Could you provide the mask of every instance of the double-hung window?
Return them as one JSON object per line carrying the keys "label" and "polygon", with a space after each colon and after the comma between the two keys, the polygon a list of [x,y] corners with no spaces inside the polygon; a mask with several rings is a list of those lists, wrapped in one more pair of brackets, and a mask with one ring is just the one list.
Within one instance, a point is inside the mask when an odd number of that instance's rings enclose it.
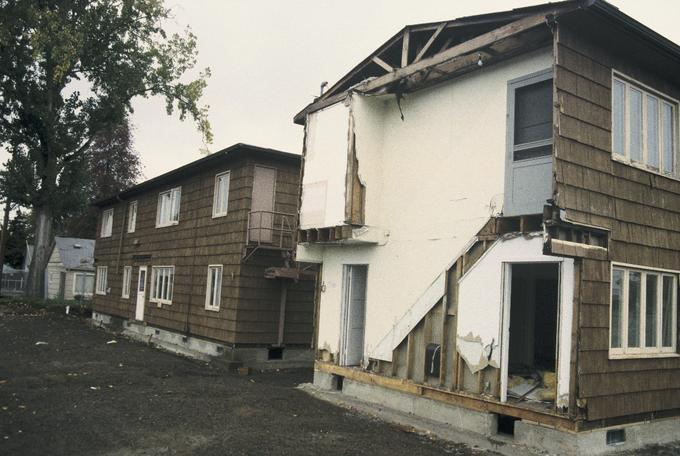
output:
{"label": "double-hung window", "polygon": [[97,266],[96,285],[96,294],[101,295],[107,295],[107,280],[108,268],[105,266]]}
{"label": "double-hung window", "polygon": [[678,281],[678,273],[642,268],[613,265],[611,280],[610,351],[610,357],[666,355],[676,353],[677,292]]}
{"label": "double-hung window", "polygon": [[151,286],[150,301],[160,304],[171,304],[172,302],[174,279],[174,266],[153,266],[152,269]]}
{"label": "double-hung window", "polygon": [[130,298],[130,292],[132,272],[132,266],[125,266],[123,270],[122,293],[122,298]]}
{"label": "double-hung window", "polygon": [[77,272],[73,274],[74,276],[73,292],[74,296],[78,296],[91,297],[93,293],[94,287],[94,274]]}
{"label": "double-hung window", "polygon": [[129,203],[128,208],[127,233],[131,233],[135,232],[136,228],[137,209],[138,203],[137,201],[133,201]]}
{"label": "double-hung window", "polygon": [[215,182],[213,208],[213,217],[219,217],[227,215],[228,209],[229,188],[230,182],[230,172],[226,171],[215,176]]}
{"label": "double-hung window", "polygon": [[103,211],[102,216],[102,220],[100,233],[100,237],[104,238],[105,237],[110,237],[112,234],[113,218],[114,212],[114,208]]}
{"label": "double-hung window", "polygon": [[163,227],[177,224],[179,221],[179,216],[181,193],[181,187],[177,187],[159,194],[157,214],[156,227]]}
{"label": "double-hung window", "polygon": [[612,152],[616,158],[632,165],[670,176],[679,177],[678,169],[677,148],[678,102],[669,97],[615,73],[612,85]]}
{"label": "double-hung window", "polygon": [[206,296],[205,309],[212,310],[218,311],[220,307],[223,266],[221,265],[209,265],[208,268],[207,284],[206,289]]}

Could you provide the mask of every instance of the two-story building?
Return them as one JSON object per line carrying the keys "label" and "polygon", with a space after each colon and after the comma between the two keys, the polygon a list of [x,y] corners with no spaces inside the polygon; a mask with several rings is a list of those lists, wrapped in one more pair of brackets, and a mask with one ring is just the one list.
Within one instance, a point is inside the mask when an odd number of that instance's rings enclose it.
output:
{"label": "two-story building", "polygon": [[93,319],[117,326],[127,333],[175,351],[198,357],[220,356],[252,366],[269,365],[286,366],[311,365],[312,355],[314,272],[299,268],[292,260],[297,213],[300,161],[299,155],[242,144],[236,144],[97,202],[100,211],[95,256],[96,275]]}
{"label": "two-story building", "polygon": [[677,439],[680,423],[680,355],[678,351],[677,293],[680,270],[680,170],[678,152],[678,101],[680,97],[680,47],[601,0],[573,0],[460,19],[404,27],[294,118],[305,130],[298,260],[320,264],[316,384],[487,436],[512,435],[515,443],[566,453],[592,454]]}

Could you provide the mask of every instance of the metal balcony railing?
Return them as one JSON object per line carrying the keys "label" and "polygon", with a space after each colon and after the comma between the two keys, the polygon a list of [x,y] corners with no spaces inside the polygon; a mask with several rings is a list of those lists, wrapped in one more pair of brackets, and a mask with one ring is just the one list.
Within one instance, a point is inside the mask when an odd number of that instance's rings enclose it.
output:
{"label": "metal balcony railing", "polygon": [[294,214],[271,211],[251,211],[248,216],[246,250],[251,249],[250,253],[246,252],[244,257],[248,257],[252,253],[259,248],[279,250],[292,250],[295,244],[296,220],[296,215]]}

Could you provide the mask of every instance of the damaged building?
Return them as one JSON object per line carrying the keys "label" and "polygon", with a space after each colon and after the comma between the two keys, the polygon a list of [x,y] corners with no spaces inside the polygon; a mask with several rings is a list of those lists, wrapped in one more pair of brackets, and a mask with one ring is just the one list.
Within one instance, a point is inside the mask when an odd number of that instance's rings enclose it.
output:
{"label": "damaged building", "polygon": [[294,117],[305,132],[297,260],[318,264],[316,384],[485,435],[510,434],[516,443],[567,453],[593,454],[675,439],[680,427],[680,358],[677,345],[677,298],[680,261],[680,167],[678,161],[678,100],[680,96],[680,47],[601,0],[577,0],[405,27]]}
{"label": "damaged building", "polygon": [[94,321],[122,330],[126,334],[176,352],[206,360],[217,357],[233,364],[261,368],[311,366],[312,360],[314,272],[310,267],[302,268],[293,261],[300,169],[300,155],[243,144],[236,144],[99,201],[98,237],[94,254],[96,275],[93,314]]}

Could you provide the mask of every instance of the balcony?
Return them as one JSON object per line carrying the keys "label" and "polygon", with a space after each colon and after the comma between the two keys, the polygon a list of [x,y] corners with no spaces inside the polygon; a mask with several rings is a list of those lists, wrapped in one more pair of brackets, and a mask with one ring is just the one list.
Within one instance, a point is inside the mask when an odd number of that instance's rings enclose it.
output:
{"label": "balcony", "polygon": [[284,252],[291,252],[295,247],[295,235],[297,228],[296,222],[297,216],[294,214],[270,211],[251,211],[248,215],[246,238],[246,245],[244,250],[243,259],[244,262],[254,254],[257,250],[275,250]]}

